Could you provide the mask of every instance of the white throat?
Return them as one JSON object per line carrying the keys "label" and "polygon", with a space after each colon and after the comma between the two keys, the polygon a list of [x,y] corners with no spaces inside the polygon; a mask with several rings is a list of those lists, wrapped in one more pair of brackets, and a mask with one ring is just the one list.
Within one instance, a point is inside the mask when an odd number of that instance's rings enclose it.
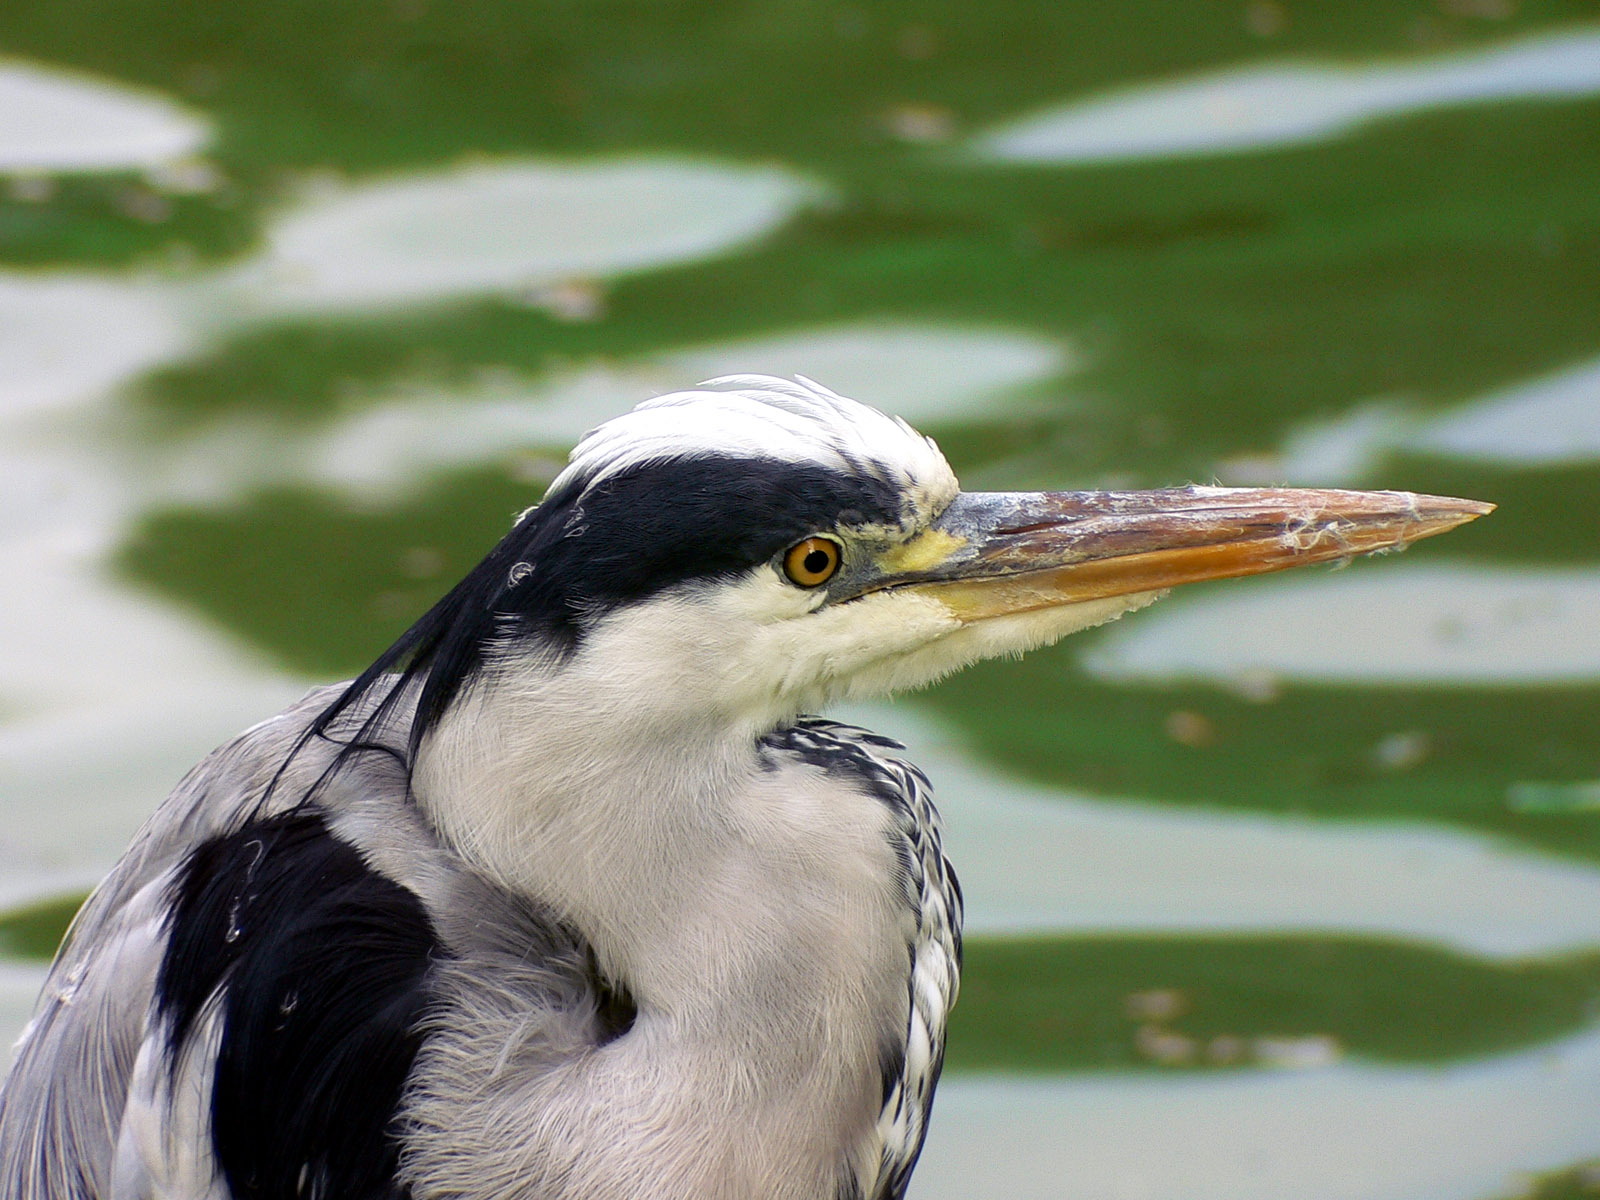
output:
{"label": "white throat", "polygon": [[[651,718],[633,686],[605,687],[578,671],[545,668],[479,686],[462,698],[424,744],[414,780],[419,802],[448,842],[496,882],[547,905],[588,939],[605,974],[630,992],[639,1010],[632,1032],[595,1055],[590,1069],[616,1077],[596,1094],[636,1091],[646,1077],[668,1111],[650,1113],[649,1122],[693,1120],[697,1128],[729,1131],[726,1145],[706,1147],[724,1181],[740,1179],[737,1159],[751,1137],[792,1150],[795,1181],[844,1166],[866,1180],[876,1168],[875,1124],[882,1097],[881,1047],[905,1034],[907,913],[899,887],[891,818],[881,801],[800,763],[775,765],[763,756],[756,730],[703,720]],[[766,1178],[743,1181],[749,1195],[789,1195]],[[704,1180],[676,1194],[722,1196]],[[848,1165],[818,1148],[852,1147]]]}

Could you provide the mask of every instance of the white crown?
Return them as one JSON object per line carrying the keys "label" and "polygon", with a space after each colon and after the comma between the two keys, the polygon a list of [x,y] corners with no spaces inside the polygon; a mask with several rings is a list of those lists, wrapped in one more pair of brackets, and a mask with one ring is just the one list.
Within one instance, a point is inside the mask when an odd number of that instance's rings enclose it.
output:
{"label": "white crown", "polygon": [[814,465],[851,474],[868,474],[892,483],[922,511],[941,509],[959,490],[954,474],[933,442],[900,419],[840,395],[804,377],[788,380],[762,375],[731,375],[708,381],[699,388],[658,396],[586,433],[571,453],[569,464],[550,486],[549,496],[574,488],[583,492],[608,477],[655,462],[704,457],[739,458]]}

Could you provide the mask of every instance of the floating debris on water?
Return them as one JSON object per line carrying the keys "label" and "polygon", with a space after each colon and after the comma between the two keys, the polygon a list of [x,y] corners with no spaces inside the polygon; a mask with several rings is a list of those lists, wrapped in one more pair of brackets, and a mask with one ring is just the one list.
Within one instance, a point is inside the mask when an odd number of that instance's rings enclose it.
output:
{"label": "floating debris on water", "polygon": [[1410,770],[1422,764],[1431,756],[1433,749],[1433,737],[1427,731],[1410,730],[1386,735],[1371,750],[1371,760],[1378,769],[1389,772]]}
{"label": "floating debris on water", "polygon": [[1199,1042],[1190,1036],[1156,1025],[1147,1024],[1139,1027],[1135,1035],[1135,1045],[1139,1053],[1148,1060],[1164,1066],[1179,1066],[1191,1063],[1196,1059],[1199,1049]]}
{"label": "floating debris on water", "polygon": [[882,115],[882,123],[887,132],[897,140],[912,144],[939,144],[949,141],[956,133],[957,125],[954,114],[949,110],[937,105],[913,103],[895,105]]}
{"label": "floating debris on water", "polygon": [[1338,1039],[1330,1035],[1313,1035],[1296,1037],[1267,1036],[1254,1038],[1249,1045],[1254,1061],[1265,1066],[1288,1069],[1306,1069],[1330,1066],[1338,1062],[1343,1056],[1343,1048]]}
{"label": "floating debris on water", "polygon": [[1165,723],[1165,731],[1169,739],[1181,745],[1194,749],[1206,748],[1217,741],[1217,730],[1214,723],[1203,714],[1190,710],[1176,710],[1169,714]]}
{"label": "floating debris on water", "polygon": [[1170,1021],[1186,1013],[1190,1006],[1187,996],[1180,989],[1160,988],[1131,993],[1127,998],[1126,1009],[1129,1018],[1145,1021]]}

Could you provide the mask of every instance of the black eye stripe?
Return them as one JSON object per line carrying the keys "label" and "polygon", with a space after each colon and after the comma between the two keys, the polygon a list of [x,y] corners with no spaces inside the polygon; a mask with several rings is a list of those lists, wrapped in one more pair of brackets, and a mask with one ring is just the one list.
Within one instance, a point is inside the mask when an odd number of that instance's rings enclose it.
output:
{"label": "black eye stripe", "polygon": [[644,463],[591,485],[577,478],[522,516],[515,527],[472,572],[392,645],[339,702],[341,710],[380,685],[386,673],[397,669],[427,681],[411,736],[414,749],[508,634],[538,636],[564,655],[575,649],[591,626],[608,612],[692,580],[725,581],[754,570],[819,530],[870,524],[899,525],[907,515],[907,500],[891,471],[843,471],[815,464],[710,455]]}

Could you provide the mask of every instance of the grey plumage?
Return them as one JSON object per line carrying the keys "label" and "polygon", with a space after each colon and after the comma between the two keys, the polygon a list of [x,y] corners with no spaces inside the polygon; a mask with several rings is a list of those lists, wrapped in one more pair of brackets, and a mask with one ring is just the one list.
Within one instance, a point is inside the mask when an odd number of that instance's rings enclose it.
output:
{"label": "grey plumage", "polygon": [[[354,710],[333,732],[290,757],[306,727],[341,691],[322,687],[278,717],[255,727],[202,762],[138,834],[127,854],[83,909],[50,976],[0,1103],[0,1160],[25,1199],[114,1196],[220,1196],[202,1129],[174,1122],[174,1097],[129,1091],[133,1065],[142,1047],[161,1045],[164,1033],[152,1001],[169,884],[189,848],[213,834],[298,806],[368,713]],[[314,804],[369,863],[422,898],[449,952],[437,967],[427,1040],[401,1115],[409,1152],[404,1171],[423,1195],[560,1197],[593,1196],[590,1182],[564,1162],[563,1139],[518,1136],[518,1129],[550,1102],[540,1091],[562,1087],[564,1074],[603,1043],[595,967],[583,940],[553,914],[492,884],[439,842],[410,801],[399,757],[406,721],[404,709],[383,734],[314,792]],[[905,998],[879,1033],[885,1046],[905,1041],[914,1026],[918,1054],[899,1062],[887,1105],[876,1045],[866,1044],[857,1086],[883,1109],[883,1158],[852,1178],[835,1162],[830,1180],[757,1179],[758,1162],[666,1195],[740,1196],[897,1195],[923,1133],[946,1009],[953,996],[959,902],[921,774],[894,756],[895,743],[833,722],[799,722],[759,745],[761,768],[780,788],[787,773],[854,779],[861,805],[887,813],[914,971],[886,972],[886,984]],[[147,1191],[112,1188],[117,1143],[142,1124],[194,1144],[165,1151],[167,1176]],[[827,1031],[812,1030],[790,1065],[802,1073]],[[658,1195],[648,1179],[618,1180],[616,1195]],[[701,1175],[708,1145],[679,1151]],[[283,762],[291,764],[264,804],[260,800]],[[720,1085],[709,1078],[691,1108],[710,1098]],[[585,1094],[600,1107],[622,1098]],[[132,1178],[125,1149],[120,1186]],[[654,1175],[669,1155],[664,1152],[649,1164]]]}
{"label": "grey plumage", "polygon": [[74,922],[0,1096],[0,1193],[33,1200],[899,1200],[925,1136],[959,971],[962,904],[926,779],[886,738],[803,714],[837,700],[918,686],[981,658],[1026,650],[1150,603],[1164,586],[1359,553],[1442,531],[1484,507],[1406,494],[1181,489],[1146,493],[963,494],[935,446],[905,425],[808,382],[739,377],[648,403],[587,436],[546,496],[468,576],[350,686],[320,690],[206,758],[155,813]]}

